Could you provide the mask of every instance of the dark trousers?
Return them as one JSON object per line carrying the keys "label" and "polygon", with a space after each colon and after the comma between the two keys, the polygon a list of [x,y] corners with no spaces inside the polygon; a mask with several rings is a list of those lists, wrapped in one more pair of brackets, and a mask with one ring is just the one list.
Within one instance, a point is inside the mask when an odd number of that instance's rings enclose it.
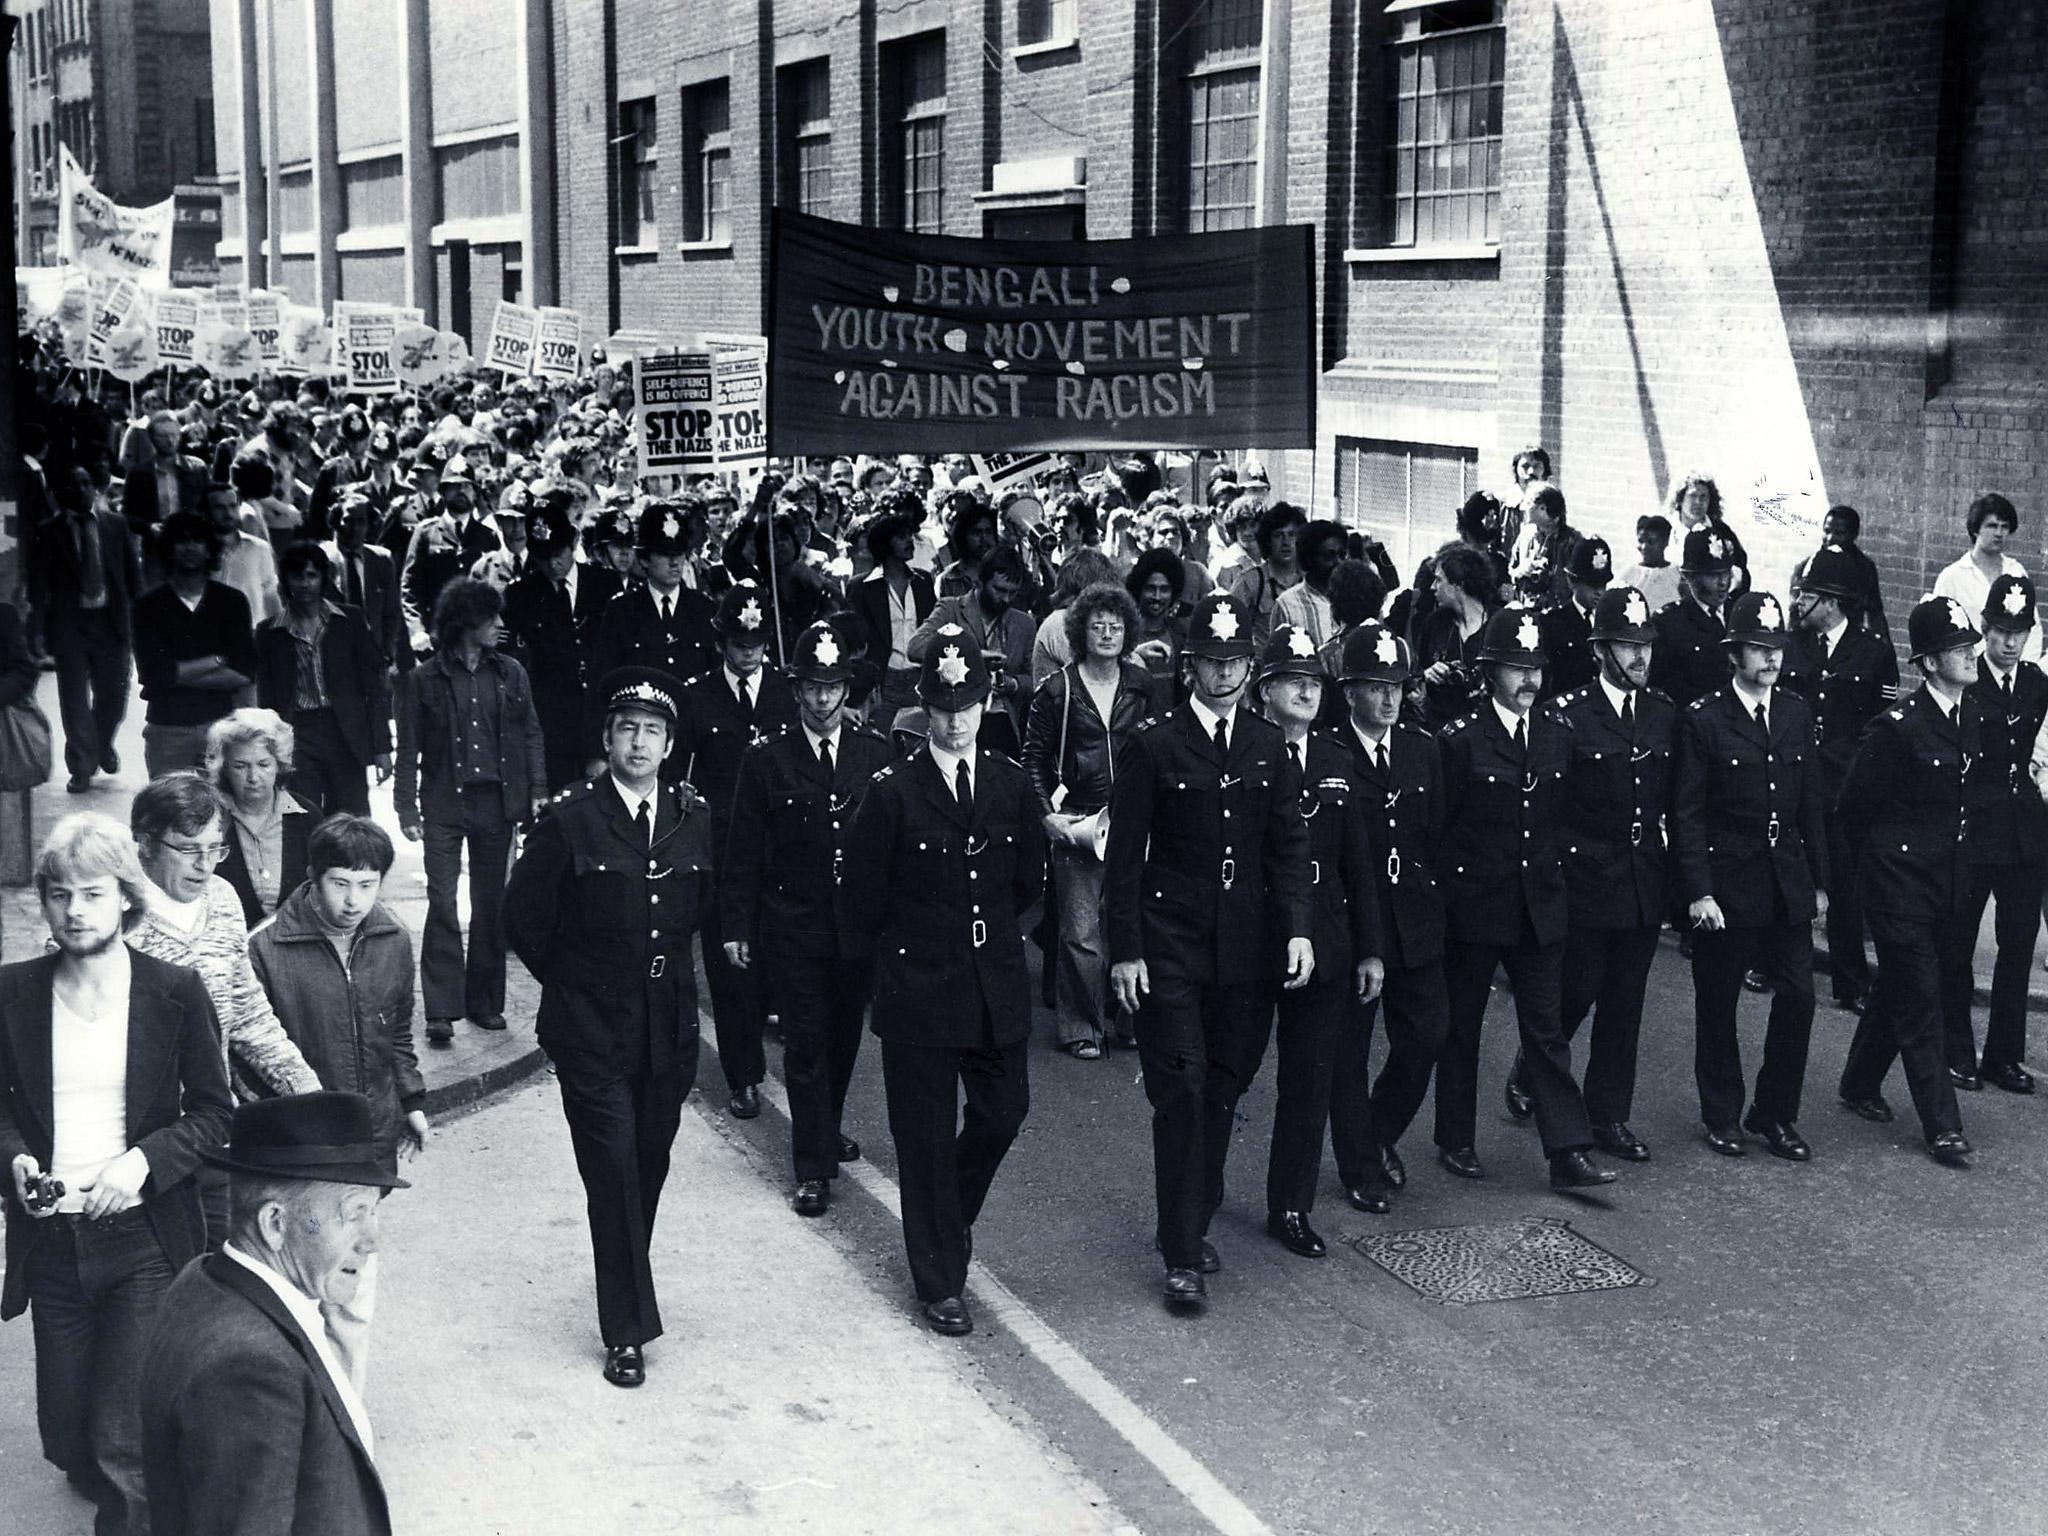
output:
{"label": "dark trousers", "polygon": [[917,1298],[924,1304],[963,1294],[971,1251],[971,1227],[978,1218],[994,1176],[1029,1111],[1028,1042],[973,1049],[919,1046],[884,1040],[881,1049],[888,1117],[896,1152],[905,1247]]}
{"label": "dark trousers", "polygon": [[[1945,1041],[1943,993],[1952,993],[1956,969],[1960,964],[1967,988],[1969,961],[1975,945],[1966,941],[1960,915],[1932,924],[1924,918],[1873,913],[1869,919],[1878,959],[1875,989],[1852,1039],[1839,1086],[1844,1099],[1876,1098],[1893,1061],[1900,1060],[1926,1138],[1962,1128],[1954,1086],[1948,1075],[1949,1057]],[[1973,939],[1976,929],[1973,922],[1966,931]]]}
{"label": "dark trousers", "polygon": [[[1561,1019],[1565,1041],[1573,1041],[1590,1012],[1593,1019],[1583,1085],[1587,1115],[1596,1125],[1626,1122],[1632,1109],[1641,1021],[1647,979],[1658,947],[1660,928],[1596,929],[1572,927],[1566,942],[1562,986]],[[1518,1053],[1514,1078],[1523,1091],[1532,1091],[1527,1059]]]}
{"label": "dark trousers", "polygon": [[[1347,1189],[1378,1182],[1378,1148],[1394,1145],[1412,1124],[1426,1096],[1448,1032],[1448,1003],[1442,963],[1434,960],[1426,965],[1388,970],[1380,998],[1367,1005],[1348,997],[1344,1005],[1348,1018],[1336,1033],[1330,1104],[1330,1138],[1337,1171]],[[1370,1040],[1376,1013],[1384,1018],[1388,1048],[1377,1081],[1369,1073]]]}
{"label": "dark trousers", "polygon": [[[494,783],[460,791],[458,820],[426,819],[422,832],[429,904],[421,949],[421,982],[425,1016],[431,1019],[487,1016],[504,1012],[506,944],[500,912],[515,824],[504,815],[501,787]],[[465,847],[468,855],[470,920],[466,958],[458,911],[457,888]]]}
{"label": "dark trousers", "polygon": [[1985,1072],[2022,1062],[2026,1051],[2027,999],[2047,870],[2035,863],[1971,865],[1972,885],[1961,921],[1968,938],[1970,965],[1965,966],[1960,1009],[1952,996],[1944,996],[1948,1064],[1969,1072],[1979,1068],[1970,1016],[1975,939],[1987,901],[1996,900],[1995,928],[1996,951],[1981,1068]]}
{"label": "dark trousers", "polygon": [[293,779],[315,797],[325,814],[347,813],[360,816],[371,815],[365,763],[358,761],[346,742],[332,707],[294,712],[292,721],[295,738]]}
{"label": "dark trousers", "polygon": [[1565,944],[1539,944],[1524,918],[1524,929],[1517,943],[1448,942],[1444,962],[1448,1007],[1448,1036],[1437,1068],[1435,1141],[1441,1149],[1453,1150],[1475,1146],[1479,1045],[1491,983],[1497,971],[1505,969],[1512,991],[1523,1055],[1527,1062],[1544,1153],[1551,1155],[1592,1146],[1590,1125],[1561,1023],[1561,983]]}
{"label": "dark trousers", "polygon": [[26,1262],[35,1351],[38,1424],[45,1458],[72,1476],[96,1500],[96,1536],[120,1536],[149,1529],[141,1452],[140,1380],[151,1325],[175,1274],[141,1206],[93,1222],[81,1216],[58,1216],[36,1223]]}
{"label": "dark trousers", "polygon": [[669,1071],[618,1074],[557,1062],[556,1074],[578,1168],[584,1186],[593,1253],[600,1334],[605,1346],[644,1344],[663,1333],[649,1260],[650,1239],[683,1107],[696,1071],[696,1037],[693,1030],[683,1042],[683,1061]]}
{"label": "dark trousers", "polygon": [[781,1024],[784,1052],[784,1083],[788,1099],[795,1178],[799,1181],[829,1179],[838,1175],[837,1148],[846,1096],[861,1044],[863,1015],[870,995],[871,974],[866,967],[841,964],[831,958],[764,953],[758,946],[752,954],[753,967],[765,969],[768,991]]}
{"label": "dark trousers", "polygon": [[1866,926],[1856,875],[1858,850],[1842,832],[1838,818],[1832,809],[1827,812],[1824,823],[1833,878],[1829,891],[1829,909],[1824,922],[1833,992],[1837,1001],[1866,996],[1873,985],[1865,947]]}
{"label": "dark trousers", "polygon": [[723,932],[715,903],[708,908],[701,929],[701,943],[721,1070],[730,1092],[759,1084],[766,1076],[764,1037],[767,1011],[764,982],[759,969],[740,969],[725,957]]}
{"label": "dark trousers", "polygon": [[1199,1260],[1201,1241],[1224,1193],[1224,1168],[1238,1100],[1256,1074],[1272,1027],[1274,989],[1265,985],[1207,985],[1151,970],[1151,991],[1136,1015],[1135,1027],[1146,1094],[1151,1105],[1158,1243],[1168,1268],[1194,1268]]}
{"label": "dark trousers", "polygon": [[1347,1022],[1351,977],[1333,982],[1313,981],[1307,988],[1281,992],[1275,1033],[1276,1093],[1266,1192],[1269,1212],[1313,1210],[1330,1110],[1337,1032]]}
{"label": "dark trousers", "polygon": [[72,616],[51,648],[57,671],[60,717],[65,737],[64,753],[67,770],[74,776],[99,772],[106,753],[111,752],[128,704],[130,652],[106,610],[82,611]]}
{"label": "dark trousers", "polygon": [[1692,969],[1695,993],[1696,1044],[1695,1069],[1704,1123],[1719,1130],[1736,1126],[1742,1114],[1746,1090],[1736,1024],[1745,971],[1761,969],[1772,992],[1763,1061],[1755,1082],[1754,1106],[1763,1117],[1789,1124],[1798,1119],[1814,1009],[1811,923],[1801,921],[1756,928],[1693,929]]}

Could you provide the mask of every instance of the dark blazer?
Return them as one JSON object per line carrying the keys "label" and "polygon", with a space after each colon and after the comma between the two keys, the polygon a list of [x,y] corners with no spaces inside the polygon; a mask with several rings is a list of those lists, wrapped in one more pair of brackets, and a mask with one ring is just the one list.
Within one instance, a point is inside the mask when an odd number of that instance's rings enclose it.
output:
{"label": "dark blazer", "polygon": [[[1307,832],[1315,966],[1313,985],[1338,987],[1349,996],[1355,988],[1355,965],[1369,958],[1382,958],[1379,912],[1371,843],[1366,824],[1366,806],[1373,798],[1357,772],[1341,738],[1333,732],[1313,732],[1306,740],[1307,769],[1295,810]],[[1273,931],[1277,963],[1284,968],[1284,947],[1289,935]]]}
{"label": "dark blazer", "polygon": [[[302,809],[288,812],[283,816],[279,905],[306,879],[310,837],[325,815],[309,797],[293,792]],[[253,878],[231,819],[223,814],[224,840],[229,851],[215,872],[233,888],[242,905],[246,925],[252,929],[267,917],[254,887]]]}
{"label": "dark blazer", "polygon": [[313,1345],[280,1300],[261,1280],[226,1255],[212,1254],[185,1268],[169,1289],[153,1327],[141,1378],[143,1467],[153,1531],[160,1536],[209,1536],[229,1532],[301,1533],[311,1536],[389,1536],[391,1520],[381,1479]]}
{"label": "dark blazer", "polygon": [[[219,1021],[197,973],[132,951],[127,1051],[127,1132],[130,1144],[141,1149],[151,1169],[140,1196],[156,1236],[173,1269],[185,1264],[205,1248],[204,1223],[193,1173],[201,1150],[226,1144],[234,1104],[222,1064]],[[11,1168],[15,1157],[28,1152],[48,1172],[54,1141],[52,1062],[53,991],[60,956],[54,953],[0,967],[0,1167]],[[5,1183],[5,1281],[0,1293],[0,1321],[19,1315],[27,1306],[26,1248],[37,1221],[18,1206],[11,1172]]]}
{"label": "dark blazer", "polygon": [[1669,698],[1654,689],[1637,690],[1633,698],[1634,736],[1598,682],[1557,698],[1544,710],[1565,729],[1569,741],[1564,790],[1563,861],[1572,927],[1602,930],[1658,927],[1669,914],[1668,809],[1677,712]]}
{"label": "dark blazer", "polygon": [[1367,798],[1366,828],[1370,838],[1381,927],[1382,957],[1389,971],[1435,965],[1442,957],[1446,923],[1444,903],[1436,875],[1435,856],[1444,825],[1440,751],[1435,737],[1416,726],[1398,722],[1388,734],[1388,773],[1382,774],[1356,731],[1348,725],[1340,732]]}
{"label": "dark blazer", "polygon": [[[390,552],[380,545],[366,543],[360,547],[363,616],[379,654],[387,665],[406,648],[406,633],[400,603],[397,568]],[[321,545],[333,567],[331,587],[336,600],[347,603],[346,558],[333,541]]]}
{"label": "dark blazer", "polygon": [[1015,762],[985,749],[978,752],[971,821],[927,749],[876,774],[851,824],[837,899],[838,922],[847,958],[875,964],[871,1029],[884,1042],[969,1050],[1022,1042],[1030,1034],[1032,988],[1022,937],[1022,916],[1043,891],[1047,841],[1026,776]]}
{"label": "dark blazer", "polygon": [[[81,575],[76,548],[66,516],[56,516],[38,530],[36,545],[42,571],[36,602],[44,623],[45,644],[53,651],[64,649],[75,634],[80,616]],[[140,569],[124,520],[117,514],[102,508],[95,513],[110,620],[125,644],[132,640],[132,604],[140,586]]]}
{"label": "dark blazer", "polygon": [[174,510],[206,515],[209,485],[209,467],[190,455],[177,455],[175,476],[179,489],[180,505],[175,508],[163,508],[154,465],[133,469],[125,476],[123,494],[123,515],[128,525],[139,535],[145,535]]}
{"label": "dark blazer", "polygon": [[1695,700],[1728,686],[1731,673],[1725,641],[1726,634],[1725,613],[1718,618],[1686,594],[1654,616],[1655,637],[1649,684],[1665,693],[1682,712]]}
{"label": "dark blazer", "polygon": [[[402,821],[415,813],[423,820],[457,821],[461,816],[455,761],[454,689],[447,669],[460,663],[437,654],[413,669],[401,690],[397,726],[395,809]],[[517,661],[496,651],[485,651],[478,673],[491,667],[500,671],[503,699],[500,738],[502,805],[507,820],[518,822],[528,819],[533,794],[543,792],[546,784],[543,739],[526,674]]]}
{"label": "dark blazer", "polygon": [[1972,884],[1964,828],[1964,772],[1978,752],[1979,734],[1975,689],[1966,692],[1953,719],[1946,716],[1926,687],[1871,722],[1844,781],[1836,811],[1850,847],[1859,849],[1855,882],[1866,913],[1905,919],[1928,928],[1965,908]]}
{"label": "dark blazer", "polygon": [[1730,927],[1757,928],[1808,922],[1815,913],[1814,891],[1828,887],[1827,846],[1823,828],[1824,802],[1810,710],[1796,694],[1781,686],[1773,691],[1768,739],[1729,683],[1680,712],[1675,753],[1671,824],[1681,904],[1714,896]]}
{"label": "dark blazer", "polygon": [[1785,651],[1781,685],[1801,695],[1813,711],[1825,803],[1832,805],[1868,723],[1898,700],[1899,682],[1897,658],[1888,642],[1850,624],[1834,650],[1822,661],[1819,636],[1804,628],[1792,634]]}
{"label": "dark blazer", "polygon": [[1439,733],[1443,775],[1444,830],[1438,856],[1450,937],[1467,943],[1517,945],[1526,919],[1540,945],[1561,944],[1566,934],[1568,906],[1561,862],[1564,778],[1569,739],[1554,717],[1533,709],[1528,717],[1526,759],[1489,701]]}
{"label": "dark blazer", "polygon": [[2014,667],[2011,701],[1991,680],[1989,665],[1980,659],[1979,679],[1966,691],[1979,719],[1978,743],[1971,759],[1966,787],[1967,821],[1966,845],[1972,862],[1985,865],[2038,864],[2048,859],[2048,808],[2030,777],[2031,750],[2048,712],[2048,678],[2038,665],[2023,660]]}
{"label": "dark blazer", "polygon": [[[850,585],[846,594],[850,605],[865,627],[868,635],[867,656],[879,672],[886,669],[889,661],[891,628],[888,586],[879,566],[866,577]],[[930,573],[913,569],[910,575],[910,591],[916,626],[922,626],[937,603],[936,586]]]}
{"label": "dark blazer", "polygon": [[[328,619],[320,640],[320,654],[329,702],[346,745],[359,764],[367,766],[375,757],[392,752],[389,698],[385,686],[385,664],[360,609],[328,602]],[[256,686],[259,704],[291,720],[295,695],[298,647],[283,614],[258,626]]]}

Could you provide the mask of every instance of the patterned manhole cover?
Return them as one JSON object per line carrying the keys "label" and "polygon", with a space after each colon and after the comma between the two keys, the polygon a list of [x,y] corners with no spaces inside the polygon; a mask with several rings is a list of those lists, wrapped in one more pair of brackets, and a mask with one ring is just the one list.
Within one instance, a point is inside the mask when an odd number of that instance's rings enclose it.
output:
{"label": "patterned manhole cover", "polygon": [[1510,1223],[1459,1226],[1364,1236],[1350,1240],[1360,1253],[1423,1297],[1453,1306],[1648,1286],[1655,1281],[1575,1231],[1561,1218],[1539,1218]]}

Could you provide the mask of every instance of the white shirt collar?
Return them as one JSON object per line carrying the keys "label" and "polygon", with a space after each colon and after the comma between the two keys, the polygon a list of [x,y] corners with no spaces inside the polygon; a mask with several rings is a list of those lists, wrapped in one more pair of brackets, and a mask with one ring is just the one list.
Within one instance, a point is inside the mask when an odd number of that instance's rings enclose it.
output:
{"label": "white shirt collar", "polygon": [[977,783],[976,753],[972,750],[965,754],[954,754],[929,741],[927,746],[931,756],[949,790],[953,787],[959,765],[963,762],[967,765],[970,789]]}
{"label": "white shirt collar", "polygon": [[1389,746],[1391,740],[1392,726],[1387,727],[1381,735],[1376,738],[1363,728],[1354,719],[1349,722],[1351,730],[1369,753],[1376,754],[1383,746]]}
{"label": "white shirt collar", "polygon": [[1838,648],[1842,638],[1849,628],[1847,618],[1842,618],[1833,626],[1823,632],[1826,653],[1831,656]]}
{"label": "white shirt collar", "polygon": [[[839,754],[839,741],[842,728],[836,728],[827,736],[821,736],[811,730],[808,723],[803,723],[802,728],[814,758],[819,755],[821,743],[830,743],[836,765]],[[973,771],[970,767],[970,780]]]}
{"label": "white shirt collar", "polygon": [[1213,738],[1216,726],[1220,722],[1224,725],[1226,741],[1234,742],[1234,723],[1236,711],[1235,706],[1229,715],[1220,715],[1197,697],[1191,695],[1189,702],[1205,737]]}
{"label": "white shirt collar", "polygon": [[1624,700],[1633,697],[1634,690],[1624,691],[1613,686],[1603,670],[1598,675],[1599,685],[1613,707],[1618,718],[1621,714]]}
{"label": "white shirt collar", "polygon": [[374,1437],[365,1405],[331,1349],[320,1304],[274,1270],[245,1254],[231,1239],[223,1244],[222,1255],[256,1275],[278,1298],[314,1348],[356,1430],[366,1452],[374,1461]]}
{"label": "white shirt collar", "polygon": [[659,783],[643,797],[635,795],[614,775],[610,780],[626,808],[630,817],[637,817],[639,807],[644,803],[649,806],[650,820],[658,813]]}
{"label": "white shirt collar", "polygon": [[1763,705],[1767,720],[1772,712],[1772,701],[1775,689],[1769,689],[1760,694],[1751,692],[1738,680],[1731,679],[1731,684],[1746,714],[1753,714],[1758,706]]}
{"label": "white shirt collar", "polygon": [[1515,734],[1518,725],[1525,724],[1528,717],[1515,714],[1512,710],[1503,707],[1497,699],[1489,699],[1490,704],[1511,739]]}
{"label": "white shirt collar", "polygon": [[721,663],[721,670],[729,690],[736,699],[739,697],[743,682],[749,685],[750,690],[757,693],[760,676],[759,671],[744,679],[732,669],[729,664]]}

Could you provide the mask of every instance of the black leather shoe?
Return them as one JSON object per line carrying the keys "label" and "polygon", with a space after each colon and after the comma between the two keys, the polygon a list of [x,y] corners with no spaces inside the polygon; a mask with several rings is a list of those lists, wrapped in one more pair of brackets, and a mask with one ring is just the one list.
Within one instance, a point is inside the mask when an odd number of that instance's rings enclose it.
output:
{"label": "black leather shoe", "polygon": [[1852,1098],[1844,1095],[1840,1100],[1844,1107],[1858,1116],[1874,1123],[1885,1124],[1893,1121],[1894,1115],[1892,1108],[1882,1096],[1874,1094],[1866,1098]]}
{"label": "black leather shoe", "polygon": [[1512,1119],[1518,1122],[1526,1122],[1533,1116],[1534,1106],[1532,1097],[1516,1080],[1512,1073],[1504,1084],[1504,1099],[1507,1110]]}
{"label": "black leather shoe", "polygon": [[1270,1212],[1267,1219],[1268,1233],[1292,1252],[1302,1257],[1321,1258],[1327,1255],[1327,1245],[1312,1228],[1304,1212]]}
{"label": "black leather shoe", "polygon": [[829,1187],[827,1181],[820,1179],[798,1181],[792,1201],[792,1209],[801,1217],[816,1217],[824,1215],[829,1205]]}
{"label": "black leather shoe", "polygon": [[1710,1150],[1728,1158],[1745,1156],[1746,1148],[1735,1126],[1717,1127],[1710,1125],[1706,1127],[1705,1141]]}
{"label": "black leather shoe", "polygon": [[100,756],[100,771],[109,775],[119,774],[121,767],[121,760],[117,752],[112,746],[104,748]]}
{"label": "black leather shoe", "polygon": [[1650,1159],[1650,1151],[1625,1122],[1592,1125],[1592,1133],[1595,1145],[1609,1155],[1632,1162],[1644,1162]]}
{"label": "black leather shoe", "polygon": [[1187,1269],[1169,1268],[1166,1273],[1164,1284],[1164,1296],[1169,1305],[1191,1308],[1200,1308],[1206,1304],[1206,1284],[1199,1272]]}
{"label": "black leather shoe", "polygon": [[642,1348],[637,1345],[621,1345],[607,1348],[603,1373],[606,1380],[613,1385],[622,1388],[634,1388],[643,1385],[645,1380],[645,1366]]}
{"label": "black leather shoe", "polygon": [[1556,1153],[1550,1159],[1550,1182],[1553,1189],[1571,1189],[1597,1187],[1615,1182],[1618,1177],[1614,1171],[1597,1167],[1582,1149]]}
{"label": "black leather shoe", "polygon": [[[1218,1273],[1221,1268],[1220,1256],[1212,1245],[1205,1238],[1200,1244],[1197,1266],[1198,1272],[1204,1275]],[[1155,1250],[1163,1253],[1163,1248],[1155,1240]]]}
{"label": "black leather shoe", "polygon": [[1810,1161],[1812,1155],[1811,1148],[1800,1136],[1792,1124],[1768,1119],[1753,1111],[1743,1121],[1744,1128],[1764,1142],[1771,1154],[1785,1160],[1800,1162]]}
{"label": "black leather shoe", "polygon": [[427,1022],[426,1034],[428,1042],[431,1046],[444,1047],[451,1045],[454,1033],[453,1020],[446,1018],[429,1018]]}
{"label": "black leather shoe", "polygon": [[1439,1160],[1445,1170],[1461,1178],[1477,1180],[1486,1178],[1485,1171],[1473,1148],[1468,1146],[1449,1149],[1439,1149]]}
{"label": "black leather shoe", "polygon": [[1952,1067],[1948,1069],[1948,1077],[1955,1088],[1962,1091],[1981,1091],[1983,1084],[1981,1077],[1973,1071]]}
{"label": "black leather shoe", "polygon": [[1969,1168],[1973,1148],[1961,1132],[1943,1132],[1929,1142],[1929,1152],[1933,1159],[1945,1166],[1963,1169]]}
{"label": "black leather shoe", "polygon": [[750,1120],[759,1116],[761,1108],[758,1088],[752,1084],[732,1091],[728,1103],[729,1113],[735,1118]]}
{"label": "black leather shoe", "polygon": [[1382,1143],[1379,1149],[1379,1164],[1382,1178],[1389,1187],[1397,1190],[1405,1187],[1407,1176],[1404,1164],[1395,1146],[1390,1143]]}
{"label": "black leather shoe", "polygon": [[1385,1190],[1369,1184],[1347,1188],[1346,1193],[1350,1204],[1356,1209],[1367,1214],[1383,1215],[1391,1212],[1391,1201]]}
{"label": "black leather shoe", "polygon": [[507,1027],[506,1019],[502,1014],[473,1015],[469,1021],[474,1027],[487,1031],[494,1032],[504,1031]]}
{"label": "black leather shoe", "polygon": [[970,1334],[973,1328],[971,1317],[963,1299],[959,1297],[948,1297],[927,1304],[923,1311],[933,1331],[942,1335],[954,1337]]}
{"label": "black leather shoe", "polygon": [[1985,1069],[1982,1075],[1985,1081],[2007,1092],[2024,1095],[2035,1093],[2035,1083],[2030,1073],[2017,1063],[2009,1063],[2002,1066]]}
{"label": "black leather shoe", "polygon": [[1767,993],[1770,989],[1769,982],[1760,970],[1752,969],[1744,973],[1743,984],[1746,989],[1755,993]]}
{"label": "black leather shoe", "polygon": [[842,1135],[837,1138],[837,1161],[844,1163],[860,1160],[863,1154],[859,1142],[853,1138]]}
{"label": "black leather shoe", "polygon": [[76,794],[82,794],[90,791],[92,782],[90,774],[73,774],[67,779],[66,788],[67,793]]}

